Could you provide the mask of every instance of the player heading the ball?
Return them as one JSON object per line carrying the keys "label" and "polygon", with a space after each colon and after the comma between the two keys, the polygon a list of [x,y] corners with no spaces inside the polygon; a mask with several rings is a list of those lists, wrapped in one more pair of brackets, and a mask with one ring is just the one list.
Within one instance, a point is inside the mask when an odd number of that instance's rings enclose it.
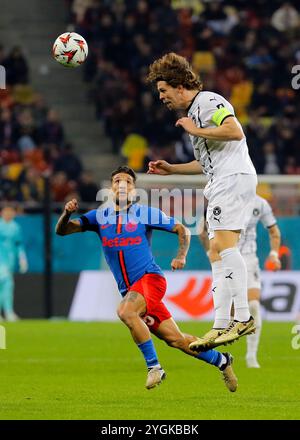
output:
{"label": "player heading the ball", "polygon": [[[163,160],[151,161],[149,165],[149,173],[165,175],[170,174],[197,174],[204,172],[209,180],[203,193],[208,201],[207,218],[210,242],[210,249],[214,248],[219,259],[213,263],[213,295],[215,311],[215,319],[213,327],[209,332],[190,345],[191,350],[199,351],[212,348],[238,339],[255,331],[254,320],[250,315],[247,298],[247,273],[246,266],[237,245],[241,231],[245,229],[252,212],[256,193],[257,178],[255,169],[249,156],[246,140],[241,126],[236,117],[232,106],[222,95],[209,91],[204,91],[202,83],[185,58],[174,53],[168,53],[154,62],[149,68],[148,81],[156,84],[160,100],[171,110],[184,110],[188,115],[177,120],[176,126],[182,128],[189,134],[194,150],[195,161],[185,164],[170,164]],[[233,300],[235,311],[234,320],[231,321],[230,312]]]}

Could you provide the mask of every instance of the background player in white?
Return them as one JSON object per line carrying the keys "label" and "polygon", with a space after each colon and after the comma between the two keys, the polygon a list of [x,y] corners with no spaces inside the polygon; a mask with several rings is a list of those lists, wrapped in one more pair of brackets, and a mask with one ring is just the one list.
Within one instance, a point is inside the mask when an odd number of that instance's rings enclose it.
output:
{"label": "background player in white", "polygon": [[[241,253],[246,263],[247,269],[247,278],[248,298],[250,313],[255,318],[256,333],[247,336],[247,346],[246,363],[249,368],[260,368],[257,359],[257,352],[260,338],[262,323],[260,307],[261,283],[259,263],[257,255],[257,225],[260,221],[266,229],[268,228],[270,244],[270,251],[267,260],[271,262],[275,271],[281,269],[281,263],[278,256],[281,240],[281,234],[271,207],[269,203],[264,199],[257,195],[255,199],[255,202],[251,218],[245,231],[242,235],[238,244]],[[220,259],[217,253],[209,249],[209,243],[206,222],[204,222],[199,237],[207,253],[209,259],[212,265]]]}
{"label": "background player in white", "polygon": [[255,320],[256,330],[255,334],[247,336],[247,346],[246,363],[249,368],[258,368],[260,367],[257,361],[257,353],[260,337],[262,323],[260,309],[260,299],[261,283],[259,263],[257,255],[257,223],[262,221],[263,227],[268,228],[270,244],[270,252],[268,258],[272,263],[274,270],[278,270],[282,267],[278,254],[281,242],[281,234],[271,207],[269,203],[264,199],[257,195],[255,201],[253,212],[249,223],[246,230],[241,236],[239,243],[239,249],[246,263],[248,280],[247,280],[249,308],[251,314]]}
{"label": "background player in white", "polygon": [[[149,173],[160,174],[197,174],[203,171],[209,178],[204,194],[208,201],[207,220],[209,228],[210,248],[219,254],[221,260],[213,263],[213,271],[215,319],[213,329],[201,338],[191,344],[190,348],[196,351],[202,351],[237,339],[241,336],[255,332],[254,319],[250,316],[247,298],[247,271],[246,266],[237,246],[241,231],[245,229],[253,209],[257,182],[256,172],[249,156],[246,140],[241,125],[237,120],[232,105],[224,98],[217,93],[202,91],[202,83],[192,69],[186,59],[174,53],[168,53],[153,63],[150,67],[147,81],[156,83],[160,99],[171,110],[185,110],[189,116],[178,119],[176,126],[183,128],[190,136],[196,160],[186,164],[171,164],[162,160],[149,162]],[[235,308],[234,320],[230,321],[230,312],[232,300]],[[226,283],[227,289],[223,288]]]}

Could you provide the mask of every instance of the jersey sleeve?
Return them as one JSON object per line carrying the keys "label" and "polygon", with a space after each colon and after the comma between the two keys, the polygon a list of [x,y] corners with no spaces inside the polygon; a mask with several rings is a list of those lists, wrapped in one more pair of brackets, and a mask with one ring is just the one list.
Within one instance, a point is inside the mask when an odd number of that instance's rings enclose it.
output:
{"label": "jersey sleeve", "polygon": [[261,211],[260,220],[265,228],[269,228],[275,225],[277,222],[270,205],[265,199],[262,199],[262,207]]}
{"label": "jersey sleeve", "polygon": [[178,223],[176,219],[174,217],[168,216],[162,211],[157,208],[151,207],[149,208],[148,209],[147,222],[147,226],[151,229],[155,229],[164,230],[169,232],[173,232],[173,230],[174,226]]}
{"label": "jersey sleeve", "polygon": [[96,210],[92,210],[86,213],[80,217],[78,219],[81,225],[82,229],[83,232],[87,231],[91,231],[98,232],[99,229],[98,225],[97,216],[97,210],[95,209]]}
{"label": "jersey sleeve", "polygon": [[226,118],[235,116],[233,107],[226,99],[221,96],[217,94],[207,92],[207,93],[201,102],[198,112],[198,117],[200,121],[200,125],[204,128],[212,125],[219,126],[224,122]]}

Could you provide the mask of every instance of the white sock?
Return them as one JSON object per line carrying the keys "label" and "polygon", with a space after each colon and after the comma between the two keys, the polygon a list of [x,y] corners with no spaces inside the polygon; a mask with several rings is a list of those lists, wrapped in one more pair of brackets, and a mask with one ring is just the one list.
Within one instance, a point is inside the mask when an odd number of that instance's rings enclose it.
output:
{"label": "white sock", "polygon": [[220,368],[227,363],[227,359],[223,353],[221,353],[221,358],[220,362],[218,366],[218,368]]}
{"label": "white sock", "polygon": [[213,328],[226,328],[230,321],[230,313],[232,301],[231,293],[226,287],[226,283],[224,283],[223,270],[223,265],[221,260],[211,263],[212,269],[212,274],[213,278],[212,289],[213,299],[214,303],[215,317]]}
{"label": "white sock", "polygon": [[220,253],[223,265],[225,282],[232,296],[234,307],[234,319],[238,321],[248,321],[250,317],[247,295],[247,270],[245,262],[237,247],[226,249]]}
{"label": "white sock", "polygon": [[249,309],[251,314],[254,318],[255,321],[256,331],[255,333],[247,336],[247,357],[252,357],[252,356],[256,358],[259,342],[260,338],[262,323],[260,306],[260,302],[257,300],[252,300],[250,301],[249,302]]}

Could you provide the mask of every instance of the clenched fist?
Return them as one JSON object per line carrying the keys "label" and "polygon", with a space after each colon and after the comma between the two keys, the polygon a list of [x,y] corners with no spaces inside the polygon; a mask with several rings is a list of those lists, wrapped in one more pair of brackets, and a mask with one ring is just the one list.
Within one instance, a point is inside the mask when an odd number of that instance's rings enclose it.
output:
{"label": "clenched fist", "polygon": [[148,165],[148,169],[147,174],[151,174],[168,175],[172,174],[172,165],[167,162],[168,161],[162,160],[159,160],[155,161],[150,161]]}
{"label": "clenched fist", "polygon": [[175,125],[178,127],[180,126],[188,133],[194,136],[197,136],[198,130],[198,128],[191,118],[185,117],[181,117],[183,118],[178,119]]}
{"label": "clenched fist", "polygon": [[74,199],[70,200],[70,201],[66,203],[65,207],[65,211],[69,213],[73,213],[73,212],[77,211],[78,207],[78,203],[76,199]]}
{"label": "clenched fist", "polygon": [[184,257],[178,258],[179,257],[172,259],[171,265],[172,271],[176,270],[181,269],[184,267],[186,263],[186,259]]}

